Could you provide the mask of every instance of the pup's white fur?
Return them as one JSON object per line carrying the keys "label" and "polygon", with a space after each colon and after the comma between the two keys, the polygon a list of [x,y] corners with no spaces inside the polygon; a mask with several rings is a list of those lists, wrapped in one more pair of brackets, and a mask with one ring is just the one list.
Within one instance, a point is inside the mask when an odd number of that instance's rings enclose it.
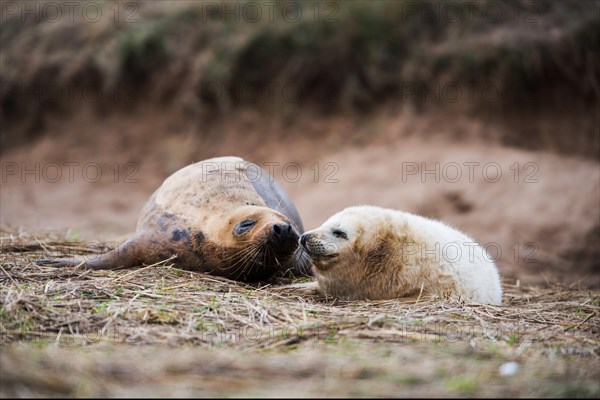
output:
{"label": "pup's white fur", "polygon": [[321,290],[327,294],[344,299],[388,299],[416,295],[423,293],[443,296],[452,295],[475,302],[499,305],[502,300],[502,291],[497,267],[483,248],[467,235],[440,222],[401,211],[371,206],[357,206],[348,208],[332,216],[319,228],[306,232],[301,241],[314,263],[314,271]]}

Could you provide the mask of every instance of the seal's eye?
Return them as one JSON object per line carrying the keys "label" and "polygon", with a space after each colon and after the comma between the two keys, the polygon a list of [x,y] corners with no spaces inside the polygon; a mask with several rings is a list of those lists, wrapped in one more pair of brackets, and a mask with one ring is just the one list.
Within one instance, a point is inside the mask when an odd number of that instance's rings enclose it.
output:
{"label": "seal's eye", "polygon": [[333,235],[338,238],[348,239],[348,238],[347,234],[343,231],[338,229],[334,229],[336,230],[333,230]]}
{"label": "seal's eye", "polygon": [[252,220],[244,220],[235,226],[234,231],[235,233],[239,235],[245,233],[251,229],[256,223],[256,221]]}

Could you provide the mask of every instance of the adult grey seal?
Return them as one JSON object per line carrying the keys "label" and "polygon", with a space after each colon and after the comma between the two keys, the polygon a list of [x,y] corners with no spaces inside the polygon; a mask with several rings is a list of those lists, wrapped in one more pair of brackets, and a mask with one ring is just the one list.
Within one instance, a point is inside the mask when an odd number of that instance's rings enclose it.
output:
{"label": "adult grey seal", "polygon": [[264,280],[276,274],[309,275],[311,270],[310,261],[306,254],[298,249],[298,240],[303,231],[303,226],[297,210],[288,196],[272,177],[258,166],[237,157],[222,157],[205,160],[185,167],[168,177],[154,193],[141,211],[135,232],[127,241],[108,253],[93,257],[52,260],[39,260],[38,264],[60,267],[81,265],[93,269],[110,269],[125,268],[156,263],[176,255],[173,261],[176,267],[243,281],[255,281]]}

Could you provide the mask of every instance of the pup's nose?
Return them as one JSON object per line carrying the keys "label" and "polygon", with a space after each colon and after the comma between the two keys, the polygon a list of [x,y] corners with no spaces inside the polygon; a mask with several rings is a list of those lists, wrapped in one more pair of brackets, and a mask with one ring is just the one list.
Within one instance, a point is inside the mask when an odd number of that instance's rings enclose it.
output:
{"label": "pup's nose", "polygon": [[272,228],[273,233],[277,236],[283,236],[288,235],[291,231],[292,228],[290,223],[280,223],[278,224],[274,224]]}
{"label": "pup's nose", "polygon": [[300,242],[302,246],[305,246],[306,242],[306,241],[310,235],[311,234],[304,233],[300,238]]}

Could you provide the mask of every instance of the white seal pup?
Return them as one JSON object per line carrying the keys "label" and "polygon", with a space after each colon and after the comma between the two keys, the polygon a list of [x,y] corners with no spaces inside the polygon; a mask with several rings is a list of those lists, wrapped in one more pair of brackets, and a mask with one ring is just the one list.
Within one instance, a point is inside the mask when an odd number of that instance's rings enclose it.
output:
{"label": "white seal pup", "polygon": [[315,265],[313,271],[317,279],[320,290],[326,294],[346,300],[363,299],[378,300],[405,297],[422,294],[431,294],[443,296],[452,295],[474,302],[498,305],[502,303],[502,291],[497,267],[485,249],[467,235],[438,221],[401,211],[371,206],[357,206],[347,208],[329,218],[321,227],[304,233],[299,241]]}

